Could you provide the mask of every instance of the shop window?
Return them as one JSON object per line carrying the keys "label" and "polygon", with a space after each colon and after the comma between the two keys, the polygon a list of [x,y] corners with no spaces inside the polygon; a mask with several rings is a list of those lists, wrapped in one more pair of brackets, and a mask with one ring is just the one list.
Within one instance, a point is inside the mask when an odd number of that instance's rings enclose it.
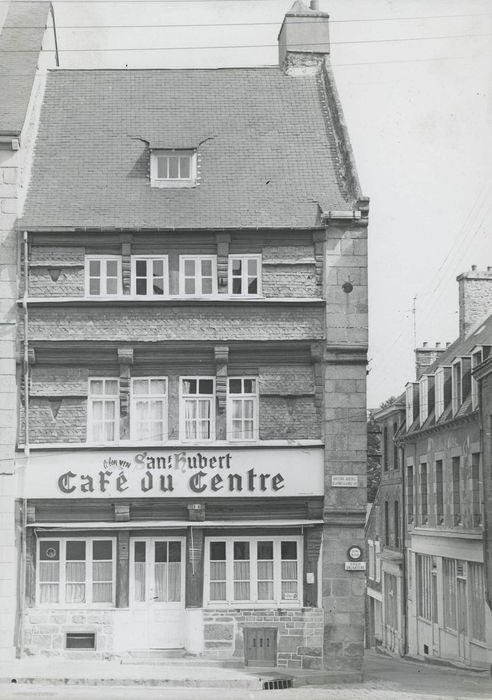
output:
{"label": "shop window", "polygon": [[133,295],[140,296],[167,296],[169,292],[168,267],[168,260],[167,256],[132,256],[131,269],[131,291]]}
{"label": "shop window", "polygon": [[114,539],[90,538],[79,539],[71,538],[58,538],[56,539],[40,539],[38,546],[39,567],[37,600],[39,605],[51,605],[56,604],[76,606],[88,604],[114,604],[115,572]]}
{"label": "shop window", "polygon": [[215,378],[200,378],[181,378],[180,387],[180,438],[186,441],[213,440],[215,436]]}
{"label": "shop window", "polygon": [[114,442],[119,439],[119,380],[116,378],[89,378],[88,403],[88,440],[91,442],[101,443]]}
{"label": "shop window", "polygon": [[260,537],[262,538],[224,538],[207,540],[206,551],[205,599],[210,605],[229,604],[238,606],[251,604],[260,605],[291,605],[298,606],[302,604],[302,583],[301,538]]}
{"label": "shop window", "polygon": [[152,378],[141,377],[132,379],[131,390],[131,412],[130,417],[132,440],[145,440],[158,442],[167,440],[167,379],[163,377]]}
{"label": "shop window", "polygon": [[208,296],[217,294],[217,287],[216,256],[180,256],[180,295],[189,296]]}
{"label": "shop window", "polygon": [[122,294],[121,281],[121,257],[116,255],[110,255],[102,256],[99,255],[95,256],[86,256],[85,261],[85,284],[87,296],[116,296]]}
{"label": "shop window", "polygon": [[227,431],[229,440],[256,440],[258,437],[258,408],[257,379],[253,378],[228,378],[228,384],[227,407]]}
{"label": "shop window", "polygon": [[238,256],[232,255],[229,258],[229,294],[243,296],[256,296],[261,293],[260,284],[261,255]]}

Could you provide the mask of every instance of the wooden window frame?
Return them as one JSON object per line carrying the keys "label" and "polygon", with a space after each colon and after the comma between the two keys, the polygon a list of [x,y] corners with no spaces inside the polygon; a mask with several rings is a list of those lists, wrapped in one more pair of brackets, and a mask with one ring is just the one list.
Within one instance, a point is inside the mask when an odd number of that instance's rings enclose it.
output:
{"label": "wooden window frame", "polygon": [[[231,442],[257,442],[259,438],[259,396],[258,377],[251,376],[243,377],[232,376],[227,378],[227,406],[226,410],[227,422],[227,440]],[[232,424],[233,418],[233,411],[232,404],[234,400],[240,400],[243,404],[245,400],[253,400],[253,437],[234,437]],[[251,380],[255,382],[255,392],[249,393],[243,392],[235,394],[230,392],[230,380],[240,380],[244,389],[244,380]]]}
{"label": "wooden window frame", "polygon": [[[262,258],[261,254],[251,254],[247,255],[235,254],[230,254],[228,262],[228,295],[235,297],[259,297],[262,293],[262,286],[261,282],[262,274]],[[256,293],[249,293],[248,288],[248,280],[250,276],[248,274],[248,267],[247,263],[251,260],[255,260],[257,263],[257,273],[256,277],[257,283],[257,289]],[[243,264],[240,278],[242,291],[238,293],[233,293],[233,280],[240,277],[233,275],[233,260],[240,260]]]}
{"label": "wooden window frame", "polygon": [[[156,149],[151,151],[150,166],[150,172],[151,186],[158,188],[183,188],[196,186],[197,176],[197,152],[193,149]],[[159,177],[158,172],[158,165],[159,159],[164,158],[168,159],[173,157],[182,158],[188,158],[189,162],[189,177],[179,177],[175,178],[165,177]]]}
{"label": "wooden window frame", "polygon": [[[189,444],[199,444],[203,442],[214,442],[216,433],[216,378],[212,376],[183,376],[179,378],[179,431],[180,441]],[[186,438],[185,421],[185,402],[195,397],[199,398],[201,396],[210,402],[210,438]],[[195,381],[199,382],[201,380],[213,381],[213,394],[183,394],[183,385],[184,381]]]}
{"label": "wooden window frame", "polygon": [[[85,292],[85,298],[114,298],[122,295],[122,262],[121,255],[91,255],[85,255],[84,266]],[[109,261],[117,261],[117,291],[114,293],[107,293],[107,272],[105,263]],[[99,294],[90,294],[90,281],[92,277],[90,274],[90,263],[93,261],[100,262],[100,290]]]}
{"label": "wooden window frame", "polygon": [[[218,295],[217,274],[217,255],[179,255],[179,296],[186,298],[194,298],[198,297],[209,298]],[[203,293],[202,275],[197,273],[197,263],[201,264],[202,261],[211,261],[212,265],[212,270],[211,274],[212,282],[212,291],[209,293]],[[185,281],[189,277],[185,275],[185,263],[188,261],[194,261],[195,265],[195,272],[194,276],[195,284],[195,292],[191,294],[185,292]]]}
{"label": "wooden window frame", "polygon": [[[168,255],[131,255],[131,295],[137,299],[146,298],[159,298],[163,299],[169,297],[169,274]],[[141,261],[143,260],[147,262],[159,261],[163,262],[163,295],[147,291],[146,294],[137,294],[137,280],[136,267],[137,261]],[[146,275],[147,289],[152,288],[152,282],[153,276],[149,274],[149,266],[147,265]]]}
{"label": "wooden window frame", "polygon": [[[119,377],[88,377],[88,384],[87,413],[87,442],[90,444],[114,444],[119,443],[120,439],[119,432],[120,407],[119,386]],[[96,441],[93,437],[94,424],[93,409],[93,402],[94,400],[113,401],[115,405],[114,430],[114,440],[110,440]],[[113,394],[91,394],[91,381],[103,381],[104,388],[107,381],[115,381],[117,384],[117,393]]]}
{"label": "wooden window frame", "polygon": [[[144,441],[157,442],[167,442],[169,432],[168,421],[168,378],[165,376],[137,376],[131,378],[130,395],[130,428],[131,440],[138,442]],[[144,401],[149,402],[153,400],[159,400],[163,402],[164,407],[162,423],[163,425],[162,438],[145,437],[141,437],[138,433],[136,426],[137,422],[136,415],[137,408],[136,405],[138,401]],[[137,381],[164,381],[165,385],[165,394],[151,394],[153,393],[139,395],[134,393],[134,383]]]}

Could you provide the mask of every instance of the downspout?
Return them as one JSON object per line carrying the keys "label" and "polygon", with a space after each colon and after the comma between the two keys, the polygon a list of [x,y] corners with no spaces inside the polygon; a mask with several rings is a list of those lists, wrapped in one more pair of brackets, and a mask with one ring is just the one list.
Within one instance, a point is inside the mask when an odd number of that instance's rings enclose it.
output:
{"label": "downspout", "polygon": [[25,418],[24,453],[27,458],[29,454],[29,366],[28,341],[28,307],[27,303],[28,297],[28,275],[29,271],[28,264],[28,232],[24,231],[23,235],[24,251],[24,291],[22,305],[24,317],[24,355],[23,359],[24,381],[24,396]]}
{"label": "downspout", "polygon": [[401,523],[401,539],[403,559],[402,560],[402,577],[403,579],[402,594],[403,599],[402,604],[402,635],[403,637],[402,652],[403,657],[408,654],[408,644],[407,639],[408,627],[407,623],[408,603],[407,598],[408,594],[407,575],[407,559],[406,536],[406,525],[408,521],[406,494],[406,476],[405,451],[403,447],[397,443],[400,451],[402,474],[402,506],[401,510],[402,514]]}
{"label": "downspout", "polygon": [[56,65],[58,68],[60,64],[59,61],[59,56],[58,47],[57,34],[55,18],[53,5],[54,4],[50,3],[50,13],[52,18],[54,38],[55,52],[55,59]]}
{"label": "downspout", "polygon": [[[24,375],[24,423],[25,427],[24,446],[24,453],[26,460],[29,459],[29,370],[28,343],[28,308],[27,304],[28,296],[28,282],[29,264],[28,253],[29,247],[28,232],[24,231],[23,235],[24,261],[24,289],[22,305],[24,316],[24,352],[23,365]],[[21,556],[19,570],[19,607],[18,630],[18,654],[22,657],[24,648],[23,637],[25,606],[26,584],[27,531],[27,503],[25,498],[22,498],[20,503],[21,511]]]}

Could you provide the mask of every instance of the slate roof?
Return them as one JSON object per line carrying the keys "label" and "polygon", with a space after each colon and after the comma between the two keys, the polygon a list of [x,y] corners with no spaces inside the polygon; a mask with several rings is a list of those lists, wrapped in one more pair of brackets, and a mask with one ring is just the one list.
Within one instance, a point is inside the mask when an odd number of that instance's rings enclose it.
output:
{"label": "slate roof", "polygon": [[28,106],[49,10],[49,2],[22,2],[10,4],[3,28],[0,32],[0,134],[19,135],[22,129]]}
{"label": "slate roof", "polygon": [[[21,226],[25,229],[48,228],[113,229],[296,228],[317,226],[321,210],[351,209],[358,193],[344,194],[339,154],[321,80],[317,76],[289,77],[277,67],[191,70],[56,70],[49,73],[36,146],[32,176]],[[170,148],[198,148],[200,169],[199,184],[192,188],[151,188],[149,180],[149,143]]]}

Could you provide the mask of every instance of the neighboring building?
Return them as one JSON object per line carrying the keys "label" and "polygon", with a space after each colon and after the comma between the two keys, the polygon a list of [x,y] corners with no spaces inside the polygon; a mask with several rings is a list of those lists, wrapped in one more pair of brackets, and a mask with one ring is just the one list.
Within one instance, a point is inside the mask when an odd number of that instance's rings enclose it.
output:
{"label": "neighboring building", "polygon": [[[406,652],[411,655],[426,656],[458,662],[471,666],[488,667],[491,659],[492,637],[491,612],[486,600],[484,581],[484,548],[489,548],[484,512],[484,476],[489,483],[490,446],[487,442],[488,379],[492,342],[492,269],[480,273],[474,266],[471,271],[458,276],[460,337],[445,348],[424,346],[416,350],[417,380],[407,384],[405,394],[405,422],[396,434],[395,449],[400,448],[405,502],[405,557],[401,563],[404,573],[407,620]],[[382,411],[379,417],[383,430],[388,411]],[[481,415],[478,377],[483,382]],[[387,498],[383,490],[380,499]]]}
{"label": "neighboring building", "polygon": [[403,546],[404,542],[403,519],[403,485],[401,461],[398,447],[395,441],[404,420],[404,398],[400,397],[388,406],[372,413],[381,430],[381,479],[379,488],[366,525],[366,547],[368,566],[367,574],[366,645],[370,647],[379,645],[402,656],[405,652],[405,603]]}
{"label": "neighboring building", "polygon": [[17,461],[19,512],[22,526],[19,648],[28,654],[62,654],[85,649],[102,656],[155,648],[178,648],[204,656],[245,658],[246,663],[323,669],[351,679],[360,676],[363,650],[364,572],[345,563],[364,542],[366,488],[367,198],[362,197],[329,63],[328,16],[297,1],[285,18],[279,37],[280,67],[213,70],[56,70],[48,75],[26,205],[19,226],[25,295],[19,338],[27,362],[20,375],[19,428]]}
{"label": "neighboring building", "polygon": [[16,219],[23,205],[30,168],[32,148],[44,86],[45,76],[38,66],[49,10],[49,2],[14,3],[0,7],[0,266],[0,448],[0,659],[11,659],[15,653],[16,615],[18,599],[18,560],[16,549],[21,541],[16,531],[15,510],[16,486],[14,468],[16,441],[17,390],[16,375],[18,246],[17,241]]}

